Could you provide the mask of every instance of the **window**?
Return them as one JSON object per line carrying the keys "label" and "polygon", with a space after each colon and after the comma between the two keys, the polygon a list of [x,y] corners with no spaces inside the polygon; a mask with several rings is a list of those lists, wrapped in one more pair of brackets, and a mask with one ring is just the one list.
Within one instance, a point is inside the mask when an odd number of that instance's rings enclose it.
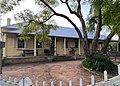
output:
{"label": "window", "polygon": [[25,40],[20,40],[18,37],[18,48],[25,48]]}
{"label": "window", "polygon": [[37,40],[36,43],[36,48],[42,48],[42,43]]}
{"label": "window", "polygon": [[78,40],[75,40],[75,48],[78,48]]}

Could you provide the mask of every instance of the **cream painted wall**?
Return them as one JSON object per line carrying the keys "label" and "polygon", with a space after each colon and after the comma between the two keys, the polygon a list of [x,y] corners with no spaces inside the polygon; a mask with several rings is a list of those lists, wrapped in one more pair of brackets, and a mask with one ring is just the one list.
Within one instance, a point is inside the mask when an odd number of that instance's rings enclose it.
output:
{"label": "cream painted wall", "polygon": [[6,46],[7,50],[6,48],[7,52],[7,56],[17,56],[22,54],[22,50],[16,48],[15,44],[13,43],[15,43],[15,39],[16,37],[15,36],[17,35],[13,34],[7,34],[6,40],[7,40],[6,44],[7,48]]}
{"label": "cream painted wall", "polygon": [[[19,49],[16,47],[14,46],[17,44],[14,44],[18,42],[15,42],[17,38],[16,34],[7,34],[7,45],[6,43],[7,47],[7,56],[19,56],[23,54],[23,51],[24,49]],[[57,48],[56,46],[57,50],[56,48],[57,55],[64,55],[64,50],[63,46],[64,48],[63,38],[57,38]],[[68,44],[68,48],[66,48],[66,55],[69,55],[71,53],[69,52],[71,49],[71,47],[75,47],[75,41],[74,43],[75,40],[71,38],[67,38]],[[31,35],[29,40],[26,40],[26,48],[25,49],[30,50],[33,50],[34,36]],[[38,50],[38,55],[44,55],[44,49],[49,49],[49,45],[48,47],[45,43],[45,47],[43,48],[36,49]],[[83,54],[84,52],[83,53],[83,48],[84,47],[80,46],[80,53]],[[76,53],[74,54],[78,55],[78,48],[74,48],[76,49]]]}
{"label": "cream painted wall", "polygon": [[[26,48],[22,49],[18,49],[17,46],[16,42],[17,44],[16,40],[17,42],[17,38],[16,34],[7,34],[7,38],[6,36],[7,40],[7,43],[6,41],[7,44],[6,43],[7,46],[7,57],[15,56],[19,56],[23,54],[23,50],[33,50],[34,43],[33,45],[34,41],[34,36],[32,36],[31,34],[30,39],[24,41],[26,41]],[[40,48],[36,49],[38,50],[38,55],[44,55],[44,49],[49,49],[49,47],[47,45],[46,43],[44,48]]]}

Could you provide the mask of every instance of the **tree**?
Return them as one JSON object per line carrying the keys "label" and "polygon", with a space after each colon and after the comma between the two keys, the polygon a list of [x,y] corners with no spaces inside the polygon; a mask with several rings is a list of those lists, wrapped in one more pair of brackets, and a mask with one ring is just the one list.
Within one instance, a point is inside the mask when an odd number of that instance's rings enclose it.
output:
{"label": "tree", "polygon": [[[99,37],[100,35],[100,31],[105,28],[102,26],[107,26],[110,31],[111,29],[111,33],[107,36],[107,38],[104,43],[104,45],[102,49],[102,52],[105,52],[107,49],[108,45],[111,40],[111,39],[115,34],[117,30],[118,32],[116,33],[118,33],[120,29],[119,14],[120,16],[119,8],[120,4],[119,6],[120,2],[117,0],[106,1],[104,0],[89,0],[92,5],[91,8],[91,13],[89,13],[93,15],[91,17],[90,15],[89,22],[89,28],[92,28],[92,30],[96,31],[96,33],[94,39],[92,43],[93,43],[92,46],[92,53],[94,53],[96,51]],[[95,27],[95,23],[97,23],[97,28],[94,28]],[[111,21],[109,20],[112,19]]]}
{"label": "tree", "polygon": [[[115,1],[117,2],[112,3],[114,2],[110,3],[109,4],[107,7],[108,8],[104,8],[103,15],[103,21],[104,25],[108,26],[108,30],[109,28],[111,32],[110,33],[107,37],[106,41],[104,42],[104,46],[102,48],[102,52],[105,53],[106,53],[108,45],[113,36],[116,34],[119,36],[120,34],[120,23],[119,18],[120,20],[120,14],[119,10],[120,6],[120,1]],[[111,18],[111,22],[110,20]]]}

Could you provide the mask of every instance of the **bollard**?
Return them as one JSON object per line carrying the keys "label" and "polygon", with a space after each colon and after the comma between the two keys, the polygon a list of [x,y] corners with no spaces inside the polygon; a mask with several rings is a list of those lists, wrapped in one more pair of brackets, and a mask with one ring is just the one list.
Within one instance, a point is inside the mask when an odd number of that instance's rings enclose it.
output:
{"label": "bollard", "polygon": [[60,86],[62,86],[62,81],[60,81]]}
{"label": "bollard", "polygon": [[1,81],[3,77],[1,73],[0,75],[0,79]]}
{"label": "bollard", "polygon": [[52,86],[54,86],[54,82],[52,80],[51,85]]}
{"label": "bollard", "polygon": [[70,79],[69,83],[69,86],[72,86],[72,81]]}
{"label": "bollard", "polygon": [[12,78],[10,76],[8,81],[10,85],[12,82]]}
{"label": "bollard", "polygon": [[45,86],[45,81],[43,81],[43,86]]}
{"label": "bollard", "polygon": [[118,64],[118,75],[120,75],[120,64]]}
{"label": "bollard", "polygon": [[38,80],[36,80],[36,86],[38,86]]}
{"label": "bollard", "polygon": [[17,82],[16,79],[15,77],[13,82],[16,86]]}
{"label": "bollard", "polygon": [[3,80],[6,82],[7,80],[7,76],[5,75]]}
{"label": "bollard", "polygon": [[80,86],[82,86],[82,79],[80,77]]}
{"label": "bollard", "polygon": [[104,71],[104,81],[107,81],[108,80],[107,71]]}
{"label": "bollard", "polygon": [[94,75],[92,75],[91,78],[91,85],[94,85],[95,83],[94,79]]}

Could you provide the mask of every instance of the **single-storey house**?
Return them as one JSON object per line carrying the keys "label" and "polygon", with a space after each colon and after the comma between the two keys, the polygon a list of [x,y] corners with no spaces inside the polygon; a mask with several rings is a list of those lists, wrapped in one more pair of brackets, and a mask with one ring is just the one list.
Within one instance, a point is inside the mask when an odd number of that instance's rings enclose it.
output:
{"label": "single-storey house", "polygon": [[[39,43],[37,39],[36,41],[36,37],[34,33],[31,33],[29,34],[30,38],[29,40],[20,40],[19,37],[19,32],[20,34],[22,30],[18,29],[17,24],[11,24],[13,25],[9,25],[1,27],[1,32],[3,33],[2,38],[2,39],[5,43],[5,48],[3,50],[3,56],[6,57],[23,56],[21,55],[25,54],[25,51],[30,51],[26,53],[33,52],[34,57],[35,56],[40,55],[46,55],[44,54],[48,53],[48,49],[50,51],[52,55],[69,55],[73,54],[71,52],[74,47],[75,53],[77,55],[79,55],[84,54],[83,47],[82,43],[81,45],[81,40],[79,38],[77,33],[74,28],[64,27],[59,26],[56,30],[51,29],[49,35],[47,36],[51,37],[52,41],[52,43],[51,44],[47,44]],[[93,32],[89,32],[88,34],[89,44],[90,49],[91,47],[92,39],[94,38],[94,34]],[[106,36],[104,35],[100,35],[99,41],[100,39],[98,49],[101,49],[102,43],[106,38]]]}

